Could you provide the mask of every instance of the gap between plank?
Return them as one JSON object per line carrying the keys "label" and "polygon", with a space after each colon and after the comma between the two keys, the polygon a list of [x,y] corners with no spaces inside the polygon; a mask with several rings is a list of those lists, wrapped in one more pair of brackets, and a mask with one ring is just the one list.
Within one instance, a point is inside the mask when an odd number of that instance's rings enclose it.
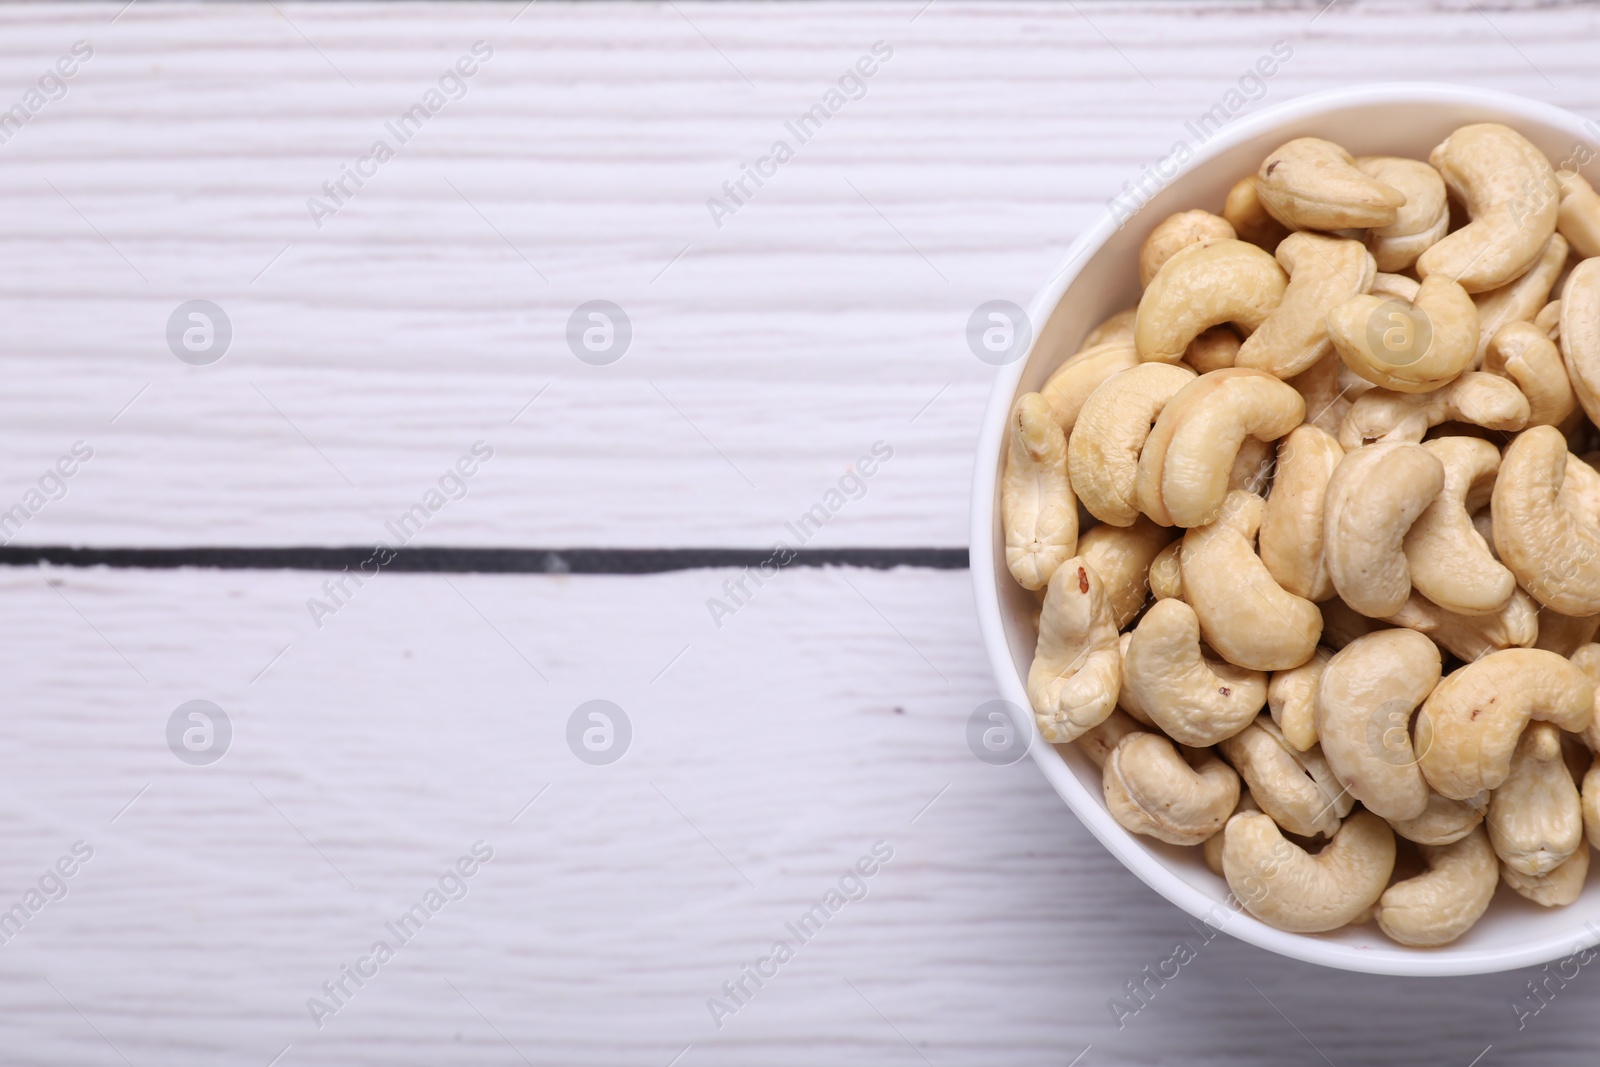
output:
{"label": "gap between plank", "polygon": [[[431,546],[400,549],[382,568],[389,571],[439,573],[513,573],[637,575],[696,569],[728,569],[779,565],[771,549],[713,548],[521,548]],[[210,569],[339,571],[377,565],[371,546],[112,548],[46,545],[0,545],[0,566],[20,567],[41,565],[143,569],[205,568]],[[968,569],[968,550],[964,547],[844,547],[840,548],[791,550],[784,567],[851,567],[879,569],[902,567],[942,570]]]}

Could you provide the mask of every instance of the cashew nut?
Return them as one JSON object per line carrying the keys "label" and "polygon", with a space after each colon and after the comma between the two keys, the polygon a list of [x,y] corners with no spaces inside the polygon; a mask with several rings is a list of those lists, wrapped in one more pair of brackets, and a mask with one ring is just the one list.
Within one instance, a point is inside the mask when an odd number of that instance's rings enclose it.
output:
{"label": "cashew nut", "polygon": [[[1600,523],[1600,474],[1590,462],[1569,453],[1563,482],[1557,494],[1558,504],[1590,524]],[[1589,458],[1596,458],[1592,452]]]}
{"label": "cashew nut", "polygon": [[1529,409],[1527,424],[1560,426],[1575,410],[1577,402],[1559,349],[1536,324],[1516,320],[1501,327],[1490,340],[1483,364],[1484,371],[1509,378],[1526,398]]}
{"label": "cashew nut", "polygon": [[1558,429],[1539,425],[1519,434],[1504,451],[1491,502],[1495,545],[1499,556],[1525,589],[1543,605],[1570,616],[1600,615],[1600,533],[1591,520],[1573,510],[1559,495],[1568,466],[1567,442]]}
{"label": "cashew nut", "polygon": [[1105,720],[1083,732],[1076,740],[1076,744],[1096,767],[1103,769],[1111,754],[1123,737],[1131,733],[1143,732],[1143,726],[1118,707]]}
{"label": "cashew nut", "polygon": [[1486,789],[1498,789],[1509,775],[1516,744],[1530,719],[1553,723],[1562,729],[1579,733],[1591,723],[1594,712],[1594,688],[1585,674],[1565,658],[1545,650],[1518,648],[1493,652],[1449,674],[1426,700],[1416,722],[1415,743],[1422,772],[1434,790],[1448,797],[1465,800]]}
{"label": "cashew nut", "polygon": [[1375,275],[1374,283],[1369,290],[1371,294],[1394,299],[1406,304],[1413,304],[1420,289],[1420,282],[1405,275],[1380,272]]}
{"label": "cashew nut", "polygon": [[1291,231],[1266,211],[1256,187],[1256,175],[1249,175],[1238,182],[1231,188],[1224,205],[1223,216],[1235,229],[1237,237],[1272,252]]}
{"label": "cashew nut", "polygon": [[1149,591],[1149,569],[1159,551],[1173,541],[1177,531],[1156,524],[1141,515],[1131,526],[1121,527],[1103,524],[1092,527],[1078,539],[1078,554],[1099,574],[1112,609],[1115,624],[1119,630],[1133,619],[1143,607]]}
{"label": "cashew nut", "polygon": [[1495,851],[1508,868],[1530,876],[1546,875],[1568,859],[1585,841],[1580,796],[1563,759],[1560,730],[1550,723],[1530,722],[1516,746],[1508,776],[1493,792],[1486,818],[1489,837]]}
{"label": "cashew nut", "polygon": [[1473,296],[1479,315],[1480,331],[1475,365],[1482,365],[1488,345],[1496,333],[1507,324],[1520,321],[1531,322],[1546,304],[1552,289],[1566,264],[1569,246],[1567,241],[1558,233],[1549,238],[1533,266],[1522,276],[1500,288]]}
{"label": "cashew nut", "polygon": [[1227,492],[1230,472],[1246,436],[1269,442],[1285,435],[1304,421],[1304,401],[1298,392],[1270,374],[1242,368],[1231,368],[1202,375],[1182,388],[1163,408],[1139,458],[1136,489],[1140,509],[1161,524],[1195,528],[1214,520]]}
{"label": "cashew nut", "polygon": [[1286,840],[1268,814],[1233,815],[1226,824],[1222,863],[1230,889],[1252,915],[1277,928],[1295,933],[1315,933],[1337,929],[1350,923],[1378,901],[1385,890],[1393,868],[1396,850],[1393,833],[1382,819],[1364,810],[1347,819],[1328,845],[1313,856]]}
{"label": "cashew nut", "polygon": [[1147,835],[1175,845],[1198,845],[1221,829],[1239,800],[1239,776],[1225,763],[1207,750],[1182,752],[1168,739],[1154,733],[1136,732],[1124,737],[1112,752],[1103,770],[1103,793],[1108,809],[1119,824],[1132,832]]}
{"label": "cashew nut", "polygon": [[1123,702],[1136,704],[1154,723],[1178,743],[1195,747],[1210,746],[1248,726],[1266,702],[1267,678],[1265,674],[1202,657],[1199,623],[1194,610],[1181,600],[1165,599],[1153,604],[1133,632],[1123,660]]}
{"label": "cashew nut", "polygon": [[1181,555],[1183,548],[1183,539],[1170,544],[1158,554],[1152,562],[1149,574],[1150,589],[1152,596],[1158,600],[1173,598],[1183,599],[1181,576]]}
{"label": "cashew nut", "polygon": [[1273,578],[1288,592],[1312,601],[1322,601],[1332,595],[1333,589],[1324,558],[1324,501],[1328,483],[1345,452],[1329,434],[1310,424],[1303,424],[1278,442],[1276,470],[1272,489],[1265,504],[1259,535],[1259,556]]}
{"label": "cashew nut", "polygon": [[1529,400],[1510,380],[1490,373],[1468,371],[1436,390],[1418,393],[1403,393],[1380,388],[1369,390],[1352,403],[1339,429],[1340,444],[1352,450],[1369,441],[1421,442],[1430,428],[1446,422],[1462,422],[1503,432],[1523,429],[1532,415]]}
{"label": "cashew nut", "polygon": [[[1145,727],[1155,729],[1155,723],[1138,699],[1136,695],[1126,688],[1125,672],[1118,697],[1118,707],[1139,724]],[[1133,635],[1130,631],[1120,635],[1118,641],[1119,660],[1125,665],[1127,651],[1132,641]]]}
{"label": "cashew nut", "polygon": [[1236,237],[1235,229],[1226,219],[1202,210],[1188,210],[1171,215],[1153,229],[1141,247],[1139,258],[1139,270],[1141,285],[1147,287],[1168,259],[1185,247],[1209,239],[1232,239]]}
{"label": "cashew nut", "polygon": [[1182,248],[1167,260],[1147,287],[1140,302],[1135,330],[1135,342],[1141,361],[1178,362],[1191,342],[1204,330],[1225,323],[1234,323],[1246,337],[1255,331],[1282,300],[1288,279],[1274,258],[1255,246],[1239,240],[1210,239]]}
{"label": "cashew nut", "polygon": [[1227,482],[1228,491],[1240,489],[1263,497],[1272,480],[1275,468],[1275,444],[1252,437],[1245,437],[1229,471]]}
{"label": "cashew nut", "polygon": [[1234,365],[1259,369],[1285,379],[1307,370],[1332,350],[1327,331],[1328,312],[1346,301],[1370,290],[1376,271],[1372,256],[1359,242],[1306,233],[1294,233],[1277,246],[1276,259],[1290,277],[1279,305],[1241,346]]}
{"label": "cashew nut", "polygon": [[1067,442],[1047,401],[1038,393],[1028,393],[1019,398],[1010,419],[1010,447],[1001,491],[1002,517],[1005,532],[1007,565],[1014,578],[1027,589],[1042,589],[1060,564],[1075,554],[1078,534],[1078,515],[1076,501],[1068,475]]}
{"label": "cashew nut", "polygon": [[1353,156],[1340,145],[1325,140],[1307,137],[1292,140],[1268,155],[1257,172],[1257,191],[1268,213],[1293,229],[1332,230],[1395,226],[1399,220],[1399,208],[1406,203],[1407,194],[1359,169]]}
{"label": "cashew nut", "polygon": [[1224,739],[1217,747],[1248,785],[1251,793],[1264,812],[1289,832],[1309,837],[1319,834],[1332,836],[1355,802],[1340,785],[1317,747],[1300,753],[1289,746],[1271,720],[1263,715],[1234,736]]}
{"label": "cashew nut", "polygon": [[1472,365],[1478,347],[1479,327],[1477,310],[1466,290],[1447,276],[1437,275],[1424,279],[1412,303],[1372,294],[1357,295],[1333,308],[1328,316],[1328,335],[1346,365],[1359,376],[1379,386],[1401,392],[1424,392],[1438,388]]}
{"label": "cashew nut", "polygon": [[1415,592],[1400,610],[1386,618],[1389,623],[1413,629],[1430,637],[1437,644],[1457,658],[1470,663],[1498,650],[1532,647],[1538,635],[1539,609],[1537,603],[1519,587],[1500,610],[1488,615],[1466,616],[1445,610]]}
{"label": "cashew nut", "polygon": [[1070,357],[1053,373],[1039,391],[1051,405],[1063,433],[1070,435],[1086,400],[1110,377],[1138,364],[1139,360],[1131,343],[1112,341],[1084,349]]}
{"label": "cashew nut", "polygon": [[1468,800],[1450,799],[1430,790],[1426,807],[1420,816],[1409,820],[1389,820],[1391,826],[1400,836],[1418,844],[1438,846],[1450,844],[1466,836],[1482,823],[1491,795],[1485,791]]}
{"label": "cashew nut", "polygon": [[1186,367],[1146,362],[1115,375],[1094,391],[1082,407],[1067,446],[1072,487],[1089,512],[1108,524],[1121,527],[1131,526],[1140,515],[1134,493],[1140,453],[1157,417],[1170,399],[1197,376]]}
{"label": "cashew nut", "polygon": [[[1352,390],[1340,379],[1347,371],[1337,352],[1331,352],[1309,369],[1286,381],[1302,395],[1306,409],[1306,422],[1336,437],[1340,426],[1353,401]],[[1369,383],[1361,381],[1362,385],[1370,387]]]}
{"label": "cashew nut", "polygon": [[1338,380],[1340,388],[1352,401],[1379,387],[1374,383],[1353,372],[1338,355],[1336,350],[1333,355],[1338,362]]}
{"label": "cashew nut", "polygon": [[1600,424],[1600,258],[1590,258],[1581,262],[1572,270],[1562,291],[1559,324],[1559,339],[1564,360],[1576,397],[1591,421]]}
{"label": "cashew nut", "polygon": [[1582,784],[1581,797],[1581,808],[1588,842],[1595,848],[1600,848],[1600,759],[1597,759],[1585,774]]}
{"label": "cashew nut", "polygon": [[1360,637],[1333,656],[1321,677],[1316,704],[1316,729],[1322,753],[1343,787],[1370,810],[1387,819],[1409,820],[1419,817],[1426,808],[1429,789],[1417,765],[1409,734],[1412,714],[1437,684],[1441,673],[1441,660],[1436,645],[1426,637],[1408,629],[1388,629]]}
{"label": "cashew nut", "polygon": [[1273,673],[1268,684],[1267,697],[1270,714],[1288,744],[1297,751],[1304,752],[1318,743],[1315,714],[1320,679],[1332,655],[1327,649],[1319,647],[1307,662],[1298,667]]}
{"label": "cashew nut", "polygon": [[1530,876],[1507,865],[1502,865],[1500,873],[1503,881],[1518,894],[1544,907],[1564,906],[1573,903],[1581,894],[1588,872],[1590,857],[1588,848],[1579,848],[1568,859],[1546,874]]}
{"label": "cashew nut", "polygon": [[1558,299],[1546,304],[1535,317],[1534,324],[1552,340],[1559,344],[1560,336],[1560,315],[1562,302]]}
{"label": "cashew nut", "polygon": [[[1600,463],[1600,450],[1587,452],[1581,457],[1569,453],[1565,479],[1558,493],[1558,499],[1562,505],[1581,517],[1600,524],[1600,471],[1596,465]],[[1573,439],[1581,439],[1589,436],[1584,428],[1571,431]]]}
{"label": "cashew nut", "polygon": [[1357,611],[1376,618],[1392,615],[1404,605],[1411,591],[1411,574],[1402,546],[1408,529],[1444,486],[1444,467],[1438,458],[1418,444],[1382,443],[1347,452],[1330,478],[1326,495],[1325,556],[1332,583],[1342,600]]}
{"label": "cashew nut", "polygon": [[1399,208],[1395,224],[1372,229],[1366,242],[1380,271],[1400,271],[1411,267],[1421,253],[1444,236],[1449,228],[1449,208],[1444,180],[1431,166],[1416,160],[1394,157],[1360,157],[1355,164],[1367,175],[1402,192],[1406,202]]}
{"label": "cashew nut", "polygon": [[1132,346],[1134,342],[1134,326],[1137,315],[1136,305],[1118,312],[1091,329],[1080,345],[1079,352],[1105,344],[1114,343]]}
{"label": "cashew nut", "polygon": [[1073,740],[1089,728],[1103,721],[1116,706],[1121,674],[1117,632],[1101,579],[1080,556],[1064,562],[1051,577],[1041,619],[1036,653],[1028,675],[1028,695],[1044,739],[1054,744]]}
{"label": "cashew nut", "polygon": [[1574,172],[1563,170],[1554,175],[1562,193],[1558,209],[1558,228],[1580,258],[1600,257],[1600,196],[1582,176]]}
{"label": "cashew nut", "polygon": [[[1582,740],[1591,752],[1600,752],[1600,645],[1589,642],[1570,653],[1569,660],[1580,669],[1596,688],[1596,714],[1590,725],[1583,731]],[[1559,648],[1554,650],[1558,654],[1562,654]],[[1600,836],[1595,839],[1600,842]]]}
{"label": "cashew nut", "polygon": [[[1219,832],[1206,839],[1203,845],[1203,854],[1206,865],[1218,877],[1223,877],[1222,856],[1226,834]],[[1234,813],[1247,812],[1255,813],[1261,811],[1247,790],[1242,788]]]}
{"label": "cashew nut", "polygon": [[1441,437],[1420,446],[1442,462],[1445,482],[1441,491],[1413,523],[1404,540],[1404,551],[1414,588],[1438,606],[1461,615],[1489,615],[1501,609],[1510,598],[1516,586],[1514,575],[1494,558],[1487,543],[1474,527],[1470,515],[1487,504],[1500,463],[1500,453],[1491,443],[1473,437]]}
{"label": "cashew nut", "polygon": [[1481,830],[1474,830],[1454,843],[1442,846],[1421,846],[1420,851],[1429,869],[1423,874],[1395,883],[1382,893],[1375,917],[1383,932],[1400,944],[1414,946],[1435,946],[1451,943],[1471,928],[1486,911],[1500,880],[1499,864],[1486,836]]}
{"label": "cashew nut", "polygon": [[1551,166],[1545,156],[1521,134],[1499,123],[1464,125],[1433,150],[1429,159],[1472,220],[1422,253],[1415,266],[1423,280],[1440,274],[1458,281],[1468,292],[1476,293],[1498,288],[1529,270],[1556,229],[1559,193]]}
{"label": "cashew nut", "polygon": [[1192,529],[1185,535],[1179,555],[1183,596],[1196,611],[1205,641],[1231,664],[1255,670],[1284,670],[1303,664],[1315,651],[1322,629],[1322,616],[1315,603],[1286,591],[1275,581],[1253,549],[1264,505],[1260,498],[1243,491],[1229,492],[1216,523]]}
{"label": "cashew nut", "polygon": [[1183,362],[1200,374],[1234,366],[1242,343],[1237,333],[1230,327],[1223,325],[1206,329],[1193,340],[1185,351]]}

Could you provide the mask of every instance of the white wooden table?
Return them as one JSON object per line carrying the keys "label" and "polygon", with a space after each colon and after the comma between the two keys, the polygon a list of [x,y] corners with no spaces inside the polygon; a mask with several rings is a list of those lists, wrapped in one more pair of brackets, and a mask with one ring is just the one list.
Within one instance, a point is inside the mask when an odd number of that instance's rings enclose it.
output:
{"label": "white wooden table", "polygon": [[[1437,78],[1518,91],[1600,117],[1593,8],[1476,4],[1421,13],[1379,4],[771,4],[156,5],[0,6],[0,109],[21,101],[79,40],[93,53],[0,147],[0,347],[8,370],[0,431],[0,512],[82,440],[94,453],[13,535],[11,545],[145,548],[370,546],[478,440],[494,454],[410,542],[424,548],[768,548],[878,440],[894,454],[809,544],[827,549],[963,546],[974,430],[992,372],[965,348],[965,318],[984,299],[1025,301],[1087,219],[1279,40],[1292,47],[1264,102],[1362,79]],[[1519,1031],[1514,1009],[1532,973],[1433,982],[1318,971],[1218,937],[1119,1029],[1107,1004],[1195,930],[1104,853],[1026,763],[994,769],[967,752],[966,716],[993,693],[960,569],[790,568],[717,627],[706,607],[735,569],[631,575],[382,572],[315,623],[306,604],[332,575],[313,569],[22,566],[0,569],[8,637],[0,651],[0,1062],[7,1064],[1147,1064],[1592,1063],[1597,978],[1582,973]],[[718,227],[707,205],[881,40],[892,52],[853,98]],[[593,767],[568,749],[568,716],[594,698],[625,708],[634,736],[621,761]],[[568,316],[591,299],[622,306],[634,335],[620,362],[590,366],[568,350]],[[168,748],[167,721],[188,700],[214,701],[233,725],[226,757],[193,767]],[[233,337],[220,362],[190,366],[168,350],[168,317],[197,298],[223,308]],[[419,101],[427,121],[318,227],[307,205]],[[893,856],[803,945],[787,929],[878,843]],[[480,840],[494,855],[468,878],[402,942],[389,928]],[[741,1006],[723,992],[782,938],[800,946]],[[493,51],[434,113],[425,94],[479,40]]]}

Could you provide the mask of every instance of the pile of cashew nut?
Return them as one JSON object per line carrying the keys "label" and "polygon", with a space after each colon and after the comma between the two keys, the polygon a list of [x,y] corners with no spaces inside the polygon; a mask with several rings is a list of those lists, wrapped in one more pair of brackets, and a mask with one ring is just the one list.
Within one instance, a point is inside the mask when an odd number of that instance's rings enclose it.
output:
{"label": "pile of cashew nut", "polygon": [[1334,142],[1306,137],[1282,145],[1231,190],[1220,213],[1186,210],[1155,225],[1138,256],[1143,298],[1091,330],[1080,349],[1013,407],[1001,499],[1007,564],[1015,581],[1038,596],[1037,643],[1026,690],[1044,740],[1077,745],[1102,769],[1104,803],[1122,827],[1176,846],[1198,846],[1245,910],[1280,930],[1314,934],[1368,921],[1408,947],[1449,944],[1478,922],[1500,885],[1544,908],[1572,903],[1581,892],[1600,833],[1600,726],[1595,707],[1600,668],[1600,194],[1504,124],[1463,126],[1421,160],[1354,156]]}

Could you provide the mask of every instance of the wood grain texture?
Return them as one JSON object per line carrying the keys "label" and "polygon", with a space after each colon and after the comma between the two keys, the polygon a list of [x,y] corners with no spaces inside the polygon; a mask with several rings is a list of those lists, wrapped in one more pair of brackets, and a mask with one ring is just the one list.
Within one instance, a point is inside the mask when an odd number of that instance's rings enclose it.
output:
{"label": "wood grain texture", "polygon": [[[0,586],[12,615],[29,619],[0,653],[14,703],[0,724],[0,903],[7,906],[77,839],[96,854],[0,953],[0,1039],[8,1063],[121,1063],[108,1041],[134,1064],[265,1063],[290,1044],[282,1064],[522,1063],[555,1064],[669,1063],[714,1064],[852,1062],[1065,1064],[1092,1043],[1084,1064],[1321,1062],[1308,1040],[1334,1063],[1467,1063],[1492,1042],[1501,1063],[1567,1064],[1592,1047],[1591,994],[1580,977],[1519,1033],[1510,1007],[1527,975],[1415,982],[1336,973],[1273,957],[1220,934],[1210,944],[1091,839],[1027,762],[1000,769],[977,762],[963,740],[967,715],[992,693],[960,573],[787,572],[717,632],[703,614],[719,572],[614,578],[381,576],[316,632],[302,607],[320,577],[301,573],[6,572]],[[319,1031],[305,1006],[479,838],[495,848],[494,860]],[[895,855],[719,1032],[705,1006],[880,839]],[[170,711],[195,697],[216,701],[236,726],[231,750],[210,768],[182,765],[163,744]],[[581,764],[562,741],[570,711],[593,697],[622,705],[636,731],[628,755],[608,768]],[[1119,1030],[1107,1005],[1182,940],[1198,954]]]}
{"label": "wood grain texture", "polygon": [[[0,149],[0,341],[10,370],[0,434],[0,510],[79,438],[96,454],[18,540],[98,545],[357,544],[374,539],[480,437],[496,456],[417,537],[431,545],[767,545],[879,438],[896,456],[817,538],[818,545],[963,544],[971,443],[991,372],[965,349],[962,326],[982,299],[1026,300],[1092,213],[1277,38],[1297,49],[1267,98],[1396,75],[1493,85],[1596,114],[1592,8],[1337,6],[1143,5],[691,4],[506,5],[155,5],[142,0],[113,23],[119,4],[0,6],[0,106],[19,98],[76,39],[97,50],[67,91]],[[1028,763],[992,769],[965,748],[966,717],[993,692],[960,572],[786,571],[718,630],[704,604],[735,574],[709,571],[632,578],[382,575],[316,629],[305,606],[327,575],[295,572],[0,571],[10,625],[0,659],[11,702],[0,722],[0,912],[79,839],[96,851],[55,901],[0,947],[0,1060],[10,1064],[749,1064],[992,1064],[1571,1063],[1593,1058],[1587,971],[1519,1030],[1513,1009],[1531,973],[1421,982],[1324,972],[1217,937],[1120,1030],[1106,1004],[1196,932],[1091,839]],[[481,75],[320,231],[304,203],[478,38],[497,49]],[[880,38],[896,49],[880,76],[720,231],[703,203]],[[495,859],[319,1031],[305,1005],[479,838]],[[895,858],[720,1031],[705,1006],[879,839]],[[199,296],[226,306],[238,338],[220,364],[190,368],[167,352],[163,327],[178,302]],[[591,368],[566,350],[564,324],[577,303],[600,297],[626,306],[638,333],[622,362]],[[579,762],[563,740],[569,714],[596,697],[623,705],[637,730],[626,758],[604,769]],[[199,697],[227,708],[238,733],[213,767],[180,764],[163,739],[173,709]]]}
{"label": "wood grain texture", "polygon": [[[998,296],[1025,303],[1103,202],[1158,157],[1277,39],[1295,49],[1256,107],[1314,90],[1380,78],[1442,79],[1511,90],[1600,115],[1588,50],[1600,18],[1589,6],[1414,8],[1343,1],[1314,20],[1321,5],[961,5],[939,0],[913,21],[920,5],[535,5],[514,22],[515,6],[138,5],[109,26],[111,7],[29,5],[0,9],[0,101],[18,98],[75,39],[97,49],[67,92],[0,149],[0,191],[10,208],[0,226],[0,342],[9,357],[8,416],[0,433],[0,502],[9,506],[74,439],[91,441],[98,457],[65,500],[43,511],[21,536],[36,543],[363,543],[419,495],[472,440],[492,441],[499,457],[466,501],[429,525],[427,544],[768,544],[876,439],[895,446],[895,462],[820,535],[820,544],[964,544],[971,441],[992,372],[966,349],[964,324],[977,303]],[[719,230],[704,205],[880,39],[895,52],[854,99]],[[320,230],[305,205],[480,38],[495,57]],[[226,308],[237,336],[221,363],[190,368],[166,351],[164,325],[179,302],[203,296]],[[591,368],[566,349],[565,324],[578,303],[601,297],[627,309],[636,337],[620,363]]]}

